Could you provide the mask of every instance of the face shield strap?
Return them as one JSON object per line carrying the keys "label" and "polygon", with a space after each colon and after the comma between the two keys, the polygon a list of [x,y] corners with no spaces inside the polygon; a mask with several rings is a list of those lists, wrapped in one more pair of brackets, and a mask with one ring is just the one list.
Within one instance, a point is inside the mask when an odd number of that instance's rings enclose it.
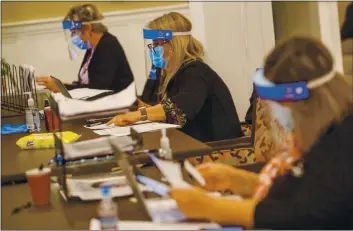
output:
{"label": "face shield strap", "polygon": [[335,68],[328,73],[321,77],[311,81],[307,82],[304,81],[292,83],[279,84],[275,84],[268,80],[264,75],[264,69],[260,67],[256,72],[253,78],[254,83],[256,88],[256,91],[259,97],[265,99],[275,101],[293,101],[306,99],[310,96],[309,89],[313,89],[321,86],[333,79],[336,75]]}
{"label": "face shield strap", "polygon": [[191,31],[185,32],[174,32],[171,30],[157,30],[143,29],[143,33],[144,39],[157,40],[170,40],[175,36],[180,36],[191,35]]}
{"label": "face shield strap", "polygon": [[62,22],[62,26],[64,30],[68,30],[81,29],[83,25],[84,25],[92,24],[101,23],[101,20],[97,20],[84,22],[80,21],[66,20]]}

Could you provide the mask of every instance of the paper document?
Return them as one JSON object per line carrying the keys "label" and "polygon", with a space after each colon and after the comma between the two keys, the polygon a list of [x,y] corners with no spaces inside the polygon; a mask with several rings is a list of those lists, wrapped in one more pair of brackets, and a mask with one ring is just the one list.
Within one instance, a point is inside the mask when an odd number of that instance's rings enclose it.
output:
{"label": "paper document", "polygon": [[102,93],[107,92],[112,92],[112,90],[102,90],[98,89],[82,88],[77,88],[79,89],[74,89],[69,91],[70,94],[73,99],[83,99],[95,96]]}
{"label": "paper document", "polygon": [[[200,230],[204,229],[213,230],[219,229],[221,227],[217,224],[213,223],[172,223],[164,224],[142,221],[119,221],[118,225],[117,230]],[[101,230],[100,221],[97,219],[93,218],[90,222],[90,230]]]}
{"label": "paper document", "polygon": [[173,124],[172,124],[152,122],[152,123],[137,124],[128,126],[120,126],[122,127],[117,126],[113,127],[114,128],[99,130],[95,130],[94,132],[99,135],[106,135],[121,136],[125,136],[130,135],[130,131],[131,127],[135,129],[138,133],[141,133],[155,131],[160,130],[164,128],[177,128],[180,126]]}
{"label": "paper document", "polygon": [[114,152],[111,146],[111,142],[117,144],[122,151],[127,151],[132,150],[135,143],[131,137],[126,136],[122,137],[104,137],[78,142],[71,144],[62,144],[65,152],[65,160],[69,160],[92,157],[96,157],[100,156],[114,153]]}
{"label": "paper document", "polygon": [[[101,192],[99,186],[102,184],[109,184],[113,185],[111,188],[111,195],[114,197],[121,197],[131,195],[133,194],[131,187],[129,185],[125,176],[112,176],[110,177],[105,177],[93,179],[67,179],[67,184],[70,196],[74,197],[78,197],[82,200],[97,200],[102,199]],[[146,191],[146,187],[140,184],[139,185],[141,191]]]}
{"label": "paper document", "polygon": [[201,186],[205,186],[206,183],[205,180],[197,169],[195,168],[194,167],[188,160],[185,160],[184,162],[184,166],[187,172],[192,175],[192,176]]}
{"label": "paper document", "polygon": [[115,94],[109,95],[105,97],[92,101],[86,101],[74,99],[69,98],[60,93],[52,93],[53,98],[58,105],[60,113],[61,119],[65,121],[72,119],[82,118],[86,118],[90,116],[101,116],[114,115],[118,113],[126,112],[133,104],[137,100],[136,93],[136,87],[134,81],[125,89]]}
{"label": "paper document", "polygon": [[171,185],[172,187],[179,188],[185,188],[191,187],[191,185],[184,181],[182,174],[181,167],[179,163],[177,163],[170,161],[163,160],[156,158],[153,154],[149,154],[150,157],[154,163],[164,176]]}
{"label": "paper document", "polygon": [[[94,130],[110,129],[113,128],[120,127],[113,124],[109,125],[104,124],[100,124],[95,126],[90,126],[90,127],[86,125],[83,127],[88,128]],[[134,124],[134,125],[141,124],[150,123],[150,121],[139,121]]]}

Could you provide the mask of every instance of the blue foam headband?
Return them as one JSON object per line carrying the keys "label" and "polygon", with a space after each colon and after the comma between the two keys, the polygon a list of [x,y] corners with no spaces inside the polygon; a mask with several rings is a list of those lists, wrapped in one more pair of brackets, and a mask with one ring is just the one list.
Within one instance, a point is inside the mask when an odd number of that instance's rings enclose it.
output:
{"label": "blue foam headband", "polygon": [[81,29],[82,27],[82,22],[78,21],[74,21],[66,20],[67,21],[63,21],[62,24],[64,30],[71,29],[69,30],[77,29]]}
{"label": "blue foam headband", "polygon": [[143,29],[143,33],[144,39],[161,40],[171,40],[173,38],[173,34],[172,30],[155,30]]}
{"label": "blue foam headband", "polygon": [[254,84],[256,89],[257,95],[261,98],[274,101],[293,101],[306,99],[310,96],[309,89],[307,83],[303,81],[299,82],[282,84],[275,84],[266,79],[264,75],[264,68],[259,68],[255,73],[253,80],[254,80]]}

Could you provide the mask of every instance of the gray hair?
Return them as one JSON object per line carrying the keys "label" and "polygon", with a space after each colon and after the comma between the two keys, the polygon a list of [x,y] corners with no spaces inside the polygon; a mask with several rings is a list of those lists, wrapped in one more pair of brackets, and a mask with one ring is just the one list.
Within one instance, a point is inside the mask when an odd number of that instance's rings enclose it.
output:
{"label": "gray hair", "polygon": [[[65,17],[64,20],[69,20],[86,22],[97,21],[102,20],[104,17],[99,11],[97,7],[93,4],[82,4],[71,7],[69,11]],[[104,33],[108,31],[107,27],[104,24],[100,22],[92,22],[91,24],[92,28],[92,31],[98,33]]]}

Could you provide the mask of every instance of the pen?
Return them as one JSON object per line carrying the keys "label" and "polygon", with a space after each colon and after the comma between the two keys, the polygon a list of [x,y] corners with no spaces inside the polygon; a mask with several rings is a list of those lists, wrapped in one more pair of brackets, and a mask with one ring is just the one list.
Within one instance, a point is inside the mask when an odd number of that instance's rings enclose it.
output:
{"label": "pen", "polygon": [[96,123],[88,124],[87,127],[91,127],[99,125],[103,124],[101,123],[103,122],[98,122]]}

